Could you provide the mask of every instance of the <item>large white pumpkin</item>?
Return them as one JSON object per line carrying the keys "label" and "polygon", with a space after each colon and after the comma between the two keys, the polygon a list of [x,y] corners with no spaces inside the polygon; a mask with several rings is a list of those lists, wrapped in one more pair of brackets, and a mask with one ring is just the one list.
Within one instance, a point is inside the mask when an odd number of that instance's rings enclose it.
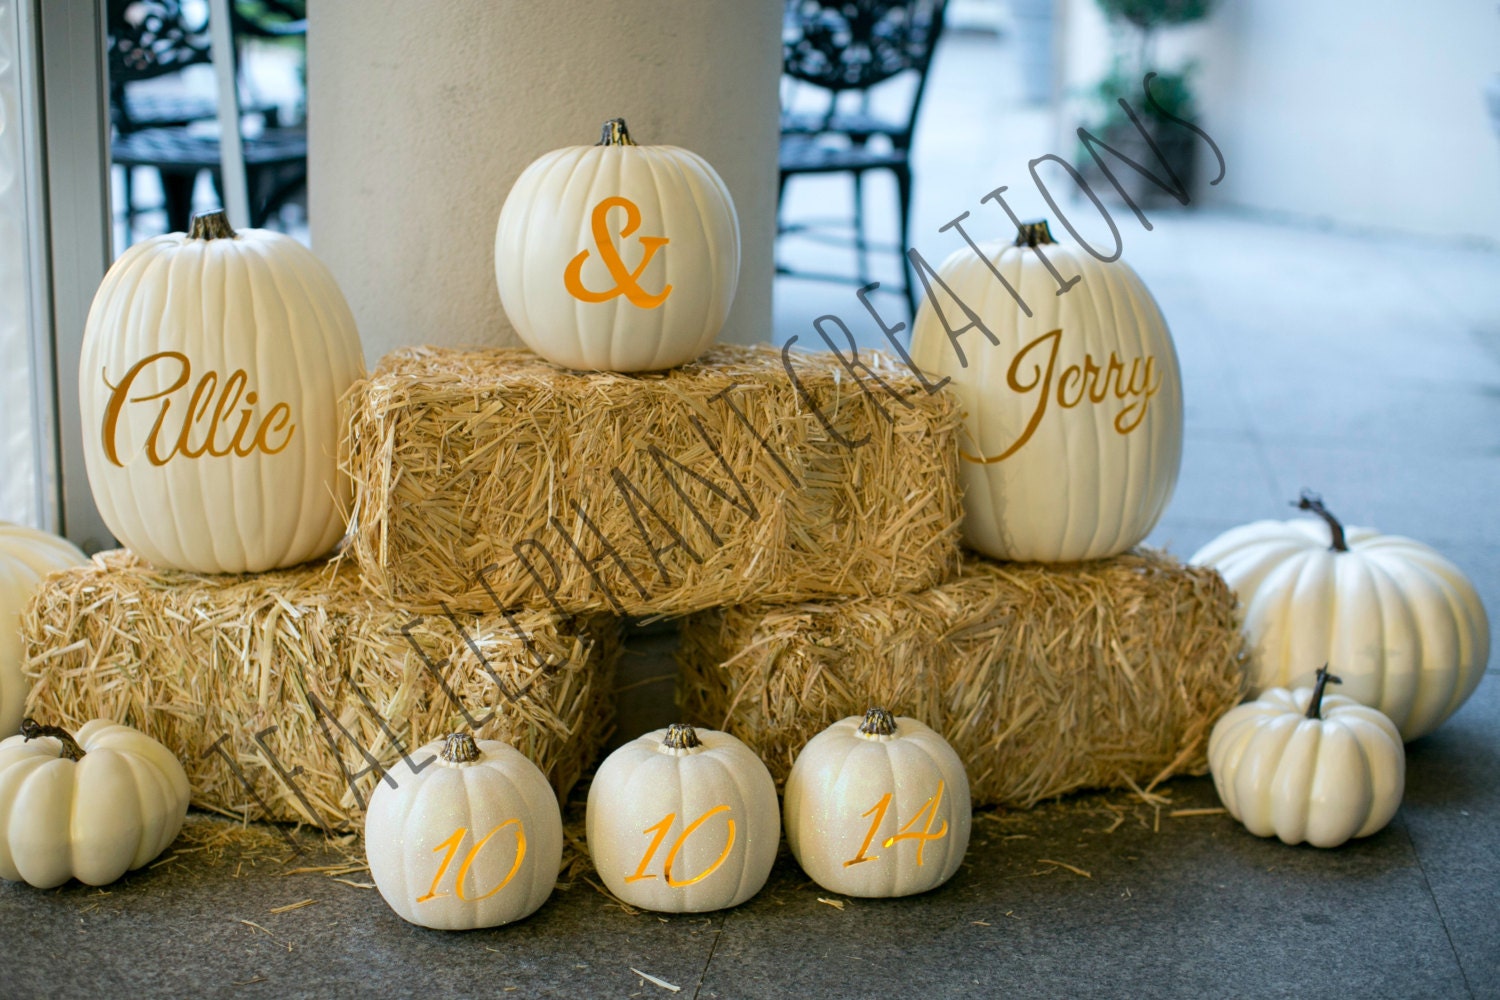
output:
{"label": "large white pumpkin", "polygon": [[131,247],[109,269],[94,298],[85,329],[79,373],[86,469],[103,521],[121,542],[156,565],[208,573],[261,571],[303,562],[327,554],[343,536],[352,488],[339,469],[339,399],[364,370],[362,350],[351,313],[329,270],[292,237],[264,230],[232,231],[221,212],[195,218],[191,233],[164,234]]}
{"label": "large white pumpkin", "polygon": [[[1156,303],[1134,271],[1122,262],[1104,263],[1085,252],[1053,243],[1044,222],[1026,226],[1013,246],[997,242],[955,252],[938,271],[951,296],[939,287],[923,302],[915,322],[910,353],[915,365],[932,376],[946,376],[966,415],[959,470],[964,491],[964,539],[970,547],[998,559],[1056,562],[1103,558],[1130,549],[1151,531],[1171,498],[1180,466],[1183,420],[1182,389],[1176,351]],[[977,327],[950,338],[948,328],[961,331],[970,322],[954,296],[999,340],[993,345]],[[1065,278],[1080,278],[1063,293],[1041,255]],[[996,274],[1012,286],[1032,315],[1027,315]]]}
{"label": "large white pumpkin", "polygon": [[594,866],[610,891],[631,905],[662,912],[702,912],[735,906],[751,898],[764,885],[774,863],[782,831],[775,784],[763,762],[739,740],[725,732],[675,725],[647,734],[617,749],[601,764],[590,787],[586,814],[587,844]]}
{"label": "large white pumpkin", "polygon": [[630,138],[622,119],[606,122],[600,144],[556,149],[527,166],[510,191],[498,220],[494,262],[501,301],[512,326],[527,346],[550,361],[569,368],[626,372],[663,369],[691,362],[712,344],[728,316],[738,280],[740,249],[739,225],[730,192],[713,168],[698,154],[675,146],[636,145]]}
{"label": "large white pumpkin", "polygon": [[1343,679],[1341,693],[1388,715],[1408,741],[1434,730],[1464,703],[1483,677],[1489,657],[1489,624],[1474,585],[1448,560],[1423,543],[1366,528],[1342,526],[1315,495],[1304,494],[1298,505],[1324,520],[1262,521],[1234,528],[1205,545],[1189,561],[1215,568],[1236,592],[1251,657],[1251,695],[1269,688],[1309,684],[1322,664],[1333,663]]}
{"label": "large white pumpkin", "polygon": [[176,837],[185,819],[191,791],[183,766],[167,748],[134,729],[104,720],[89,720],[74,735],[26,720],[21,734],[0,741],[0,877],[48,889],[74,878],[91,885],[105,885],[155,859]]}
{"label": "large white pumpkin", "polygon": [[971,828],[969,785],[962,761],[942,737],[920,721],[909,717],[893,718],[886,710],[878,708],[838,721],[811,739],[796,759],[784,790],[784,822],[788,845],[805,872],[826,890],[857,897],[896,897],[927,891],[951,879],[964,859]]}
{"label": "large white pumpkin", "polygon": [[403,759],[373,791],[366,814],[365,845],[372,876],[382,897],[401,918],[423,927],[452,930],[497,926],[523,918],[538,909],[550,896],[562,864],[562,820],[555,794],[537,766],[508,744],[458,733],[428,744],[411,756],[419,772]]}
{"label": "large white pumpkin", "polygon": [[49,573],[86,562],[86,557],[69,542],[49,533],[0,521],[0,736],[16,733],[22,720],[25,698],[29,685],[21,671],[23,652],[19,628],[20,616],[33,594],[40,579]]}
{"label": "large white pumpkin", "polygon": [[1399,807],[1404,792],[1405,758],[1401,738],[1393,723],[1380,712],[1341,695],[1324,695],[1326,683],[1339,681],[1324,668],[1318,672],[1314,688],[1274,688],[1223,715],[1211,732],[1207,757],[1216,788],[1227,811],[1256,836],[1276,836],[1286,843],[1333,847],[1348,840],[1371,835],[1387,825]]}

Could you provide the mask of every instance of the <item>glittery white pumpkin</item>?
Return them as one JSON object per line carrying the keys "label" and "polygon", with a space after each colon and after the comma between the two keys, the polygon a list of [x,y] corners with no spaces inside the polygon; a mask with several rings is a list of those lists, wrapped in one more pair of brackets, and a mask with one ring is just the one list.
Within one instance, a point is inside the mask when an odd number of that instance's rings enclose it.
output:
{"label": "glittery white pumpkin", "polygon": [[647,734],[617,749],[601,764],[590,787],[587,810],[587,844],[596,869],[610,891],[631,905],[663,912],[701,912],[735,906],[756,895],[771,873],[780,839],[780,814],[774,782],[762,761],[738,739],[723,732],[676,725]]}
{"label": "glittery white pumpkin", "polygon": [[967,774],[956,753],[938,733],[912,717],[893,718],[885,709],[873,708],[862,718],[854,715],[835,723],[811,739],[797,758],[785,786],[784,817],[788,846],[806,873],[826,890],[861,897],[894,897],[923,892],[941,885],[958,872],[970,838],[971,806]]}
{"label": "glittery white pumpkin", "polygon": [[365,844],[371,874],[383,898],[400,917],[419,926],[449,930],[499,926],[528,916],[549,898],[561,868],[562,818],[553,789],[536,765],[507,744],[458,733],[430,743],[410,755],[417,772],[404,759],[389,771],[396,788],[383,778],[371,796],[366,815]]}

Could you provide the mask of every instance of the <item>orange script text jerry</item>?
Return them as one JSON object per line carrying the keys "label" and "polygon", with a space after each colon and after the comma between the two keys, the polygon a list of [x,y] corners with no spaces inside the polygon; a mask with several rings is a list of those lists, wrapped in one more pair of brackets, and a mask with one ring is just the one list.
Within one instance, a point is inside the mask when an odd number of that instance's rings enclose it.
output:
{"label": "orange script text jerry", "polygon": [[[245,457],[257,452],[270,456],[287,448],[296,429],[288,403],[276,403],[257,422],[253,415],[258,393],[248,389],[248,374],[239,368],[221,382],[218,372],[208,371],[201,376],[184,403],[175,395],[188,386],[192,378],[191,363],[185,354],[165,350],[137,361],[115,385],[104,372],[104,383],[111,391],[102,426],[103,448],[110,463],[122,467],[116,438],[120,417],[127,405],[144,404],[156,407],[155,420],[146,441],[146,455],[151,464],[160,467],[177,455],[190,459],[234,455]],[[175,366],[176,375],[164,389],[131,397],[132,385],[151,366]]]}

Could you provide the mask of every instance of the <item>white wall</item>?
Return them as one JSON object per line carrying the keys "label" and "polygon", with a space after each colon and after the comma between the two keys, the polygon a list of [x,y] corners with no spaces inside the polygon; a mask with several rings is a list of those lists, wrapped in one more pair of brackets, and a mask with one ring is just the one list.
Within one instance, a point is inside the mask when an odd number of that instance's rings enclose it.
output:
{"label": "white wall", "polygon": [[[1446,0],[1435,4],[1400,0],[1220,0],[1209,21],[1163,34],[1164,62],[1189,55],[1200,60],[1198,92],[1205,126],[1223,150],[1229,169],[1221,186],[1205,193],[1204,202],[1228,204],[1348,225],[1500,242],[1500,140],[1489,126],[1481,89],[1500,68],[1500,7],[1492,0]],[[1066,79],[1077,89],[1095,81],[1109,63],[1109,36],[1094,0],[1061,0],[1066,15]],[[1069,130],[1077,120],[1067,112],[1060,125]]]}
{"label": "white wall", "polygon": [[736,300],[722,339],[750,343],[770,337],[780,58],[780,3],[768,1],[653,0],[649,3],[604,3],[593,0],[445,0],[444,4],[397,0],[321,0],[309,6],[310,219],[313,249],[328,263],[350,301],[371,363],[393,347],[412,344],[497,345],[518,343],[500,307],[493,267],[494,232],[501,206],[515,178],[534,158],[556,147],[595,143],[602,121],[624,116],[637,142],[686,146],[705,156],[723,176],[735,200],[742,228],[742,268]]}

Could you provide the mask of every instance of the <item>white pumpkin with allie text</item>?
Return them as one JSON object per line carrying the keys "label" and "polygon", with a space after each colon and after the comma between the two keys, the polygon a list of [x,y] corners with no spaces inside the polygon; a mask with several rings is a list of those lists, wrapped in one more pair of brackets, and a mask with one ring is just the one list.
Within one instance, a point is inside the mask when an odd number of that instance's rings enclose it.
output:
{"label": "white pumpkin with allie text", "polygon": [[987,556],[1009,560],[1064,562],[1110,557],[1133,547],[1150,533],[1170,499],[1179,473],[1183,428],[1182,386],[1175,348],[1156,302],[1134,271],[1121,261],[1104,262],[1084,251],[1052,242],[1045,222],[1026,225],[1015,244],[991,243],[957,251],[944,262],[924,301],[915,320],[910,353],[914,363],[934,381],[945,376],[961,405],[965,422],[960,444],[965,543]]}
{"label": "white pumpkin with allie text", "polygon": [[156,566],[206,573],[257,572],[304,562],[328,553],[343,538],[352,490],[340,467],[340,398],[365,371],[361,344],[348,305],[328,269],[293,237],[264,230],[233,231],[222,212],[196,216],[191,232],[166,234],[131,246],[110,268],[97,291],[87,321],[78,370],[86,472],[105,526],[122,542]]}

